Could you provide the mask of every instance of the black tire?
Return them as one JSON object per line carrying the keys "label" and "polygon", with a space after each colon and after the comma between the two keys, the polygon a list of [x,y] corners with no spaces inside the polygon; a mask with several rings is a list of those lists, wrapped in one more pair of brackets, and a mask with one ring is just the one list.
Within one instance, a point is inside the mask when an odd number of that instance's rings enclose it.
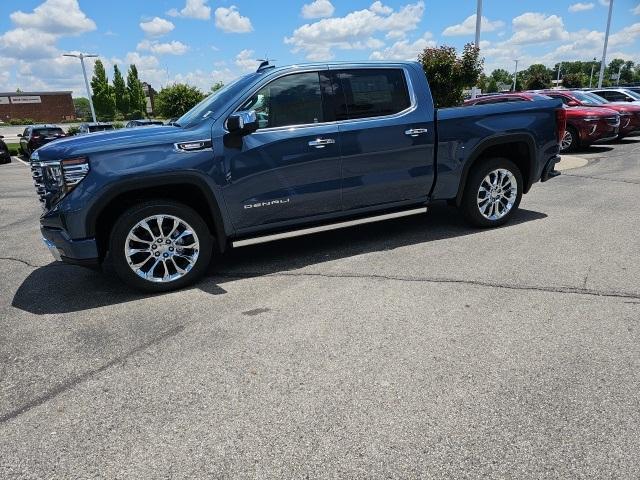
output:
{"label": "black tire", "polygon": [[[177,290],[193,283],[205,273],[211,260],[213,245],[213,239],[207,225],[200,215],[186,205],[168,200],[149,200],[133,206],[124,212],[116,221],[111,232],[109,244],[109,255],[116,274],[128,285],[138,290],[149,292],[161,292]],[[147,218],[157,215],[163,215],[175,217],[186,223],[196,235],[199,246],[196,260],[187,272],[180,277],[170,281],[156,282],[142,278],[130,267],[128,258],[125,254],[125,246],[129,233],[138,223]],[[165,226],[165,231],[156,235],[164,237],[171,226]],[[175,274],[180,274],[174,267],[169,266]],[[179,249],[175,246],[176,254]],[[163,269],[167,268],[163,262]],[[164,274],[171,273],[164,270]],[[184,264],[179,266],[186,268]]]}
{"label": "black tire", "polygon": [[[504,158],[493,158],[482,162],[478,165],[474,166],[468,176],[460,208],[467,221],[473,226],[483,228],[496,227],[505,224],[511,217],[518,208],[523,194],[523,184],[522,175],[518,167],[511,160]],[[498,218],[491,219],[484,216],[478,203],[478,198],[481,186],[488,175],[498,169],[510,172],[516,182],[517,190],[515,197],[512,202],[505,200],[500,205],[495,207],[504,214]],[[513,182],[509,182],[504,186],[508,187]]]}
{"label": "black tire", "polygon": [[[577,130],[571,126],[567,126],[565,133],[565,136],[569,136],[571,139],[569,146],[563,149],[561,148],[561,153],[567,153],[575,151],[580,148],[580,139]],[[563,140],[564,142],[564,137]]]}

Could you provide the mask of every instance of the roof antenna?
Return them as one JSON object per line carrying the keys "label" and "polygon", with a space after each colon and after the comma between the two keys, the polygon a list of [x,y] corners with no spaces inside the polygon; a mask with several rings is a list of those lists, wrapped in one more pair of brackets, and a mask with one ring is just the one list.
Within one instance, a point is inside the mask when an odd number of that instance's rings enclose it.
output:
{"label": "roof antenna", "polygon": [[266,70],[266,69],[275,68],[275,65],[272,65],[269,63],[275,61],[275,59],[269,59],[267,54],[264,59],[257,59],[258,62],[261,62],[256,72],[260,72]]}

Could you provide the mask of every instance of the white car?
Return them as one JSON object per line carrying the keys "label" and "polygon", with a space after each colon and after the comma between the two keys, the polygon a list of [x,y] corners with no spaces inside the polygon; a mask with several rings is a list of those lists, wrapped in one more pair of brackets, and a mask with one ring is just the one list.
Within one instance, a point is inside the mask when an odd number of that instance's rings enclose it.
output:
{"label": "white car", "polygon": [[623,88],[610,88],[606,89],[594,89],[589,92],[597,95],[612,103],[614,102],[619,103],[629,103],[633,104],[640,105],[640,94],[630,90]]}

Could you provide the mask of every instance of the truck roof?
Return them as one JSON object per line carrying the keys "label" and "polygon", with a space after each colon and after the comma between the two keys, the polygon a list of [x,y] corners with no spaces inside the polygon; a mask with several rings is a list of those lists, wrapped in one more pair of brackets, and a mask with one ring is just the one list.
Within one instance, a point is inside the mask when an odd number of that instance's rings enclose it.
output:
{"label": "truck roof", "polygon": [[310,62],[287,65],[279,66],[261,64],[256,73],[292,70],[299,69],[337,67],[344,68],[351,66],[356,67],[365,67],[369,66],[373,68],[377,67],[392,66],[397,66],[402,65],[406,66],[411,65],[419,65],[419,62],[415,61],[400,60],[396,61],[376,60],[369,60],[367,61],[341,61],[319,62]]}

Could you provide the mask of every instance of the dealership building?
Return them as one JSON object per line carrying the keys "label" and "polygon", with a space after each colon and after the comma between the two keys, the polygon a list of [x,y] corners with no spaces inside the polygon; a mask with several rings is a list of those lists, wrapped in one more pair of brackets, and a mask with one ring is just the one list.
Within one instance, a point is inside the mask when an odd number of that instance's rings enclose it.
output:
{"label": "dealership building", "polygon": [[46,123],[51,123],[60,122],[66,120],[73,120],[76,118],[71,91],[59,91],[55,92],[10,92],[6,93],[0,92],[0,120],[7,122],[13,119],[28,119],[35,122]]}

